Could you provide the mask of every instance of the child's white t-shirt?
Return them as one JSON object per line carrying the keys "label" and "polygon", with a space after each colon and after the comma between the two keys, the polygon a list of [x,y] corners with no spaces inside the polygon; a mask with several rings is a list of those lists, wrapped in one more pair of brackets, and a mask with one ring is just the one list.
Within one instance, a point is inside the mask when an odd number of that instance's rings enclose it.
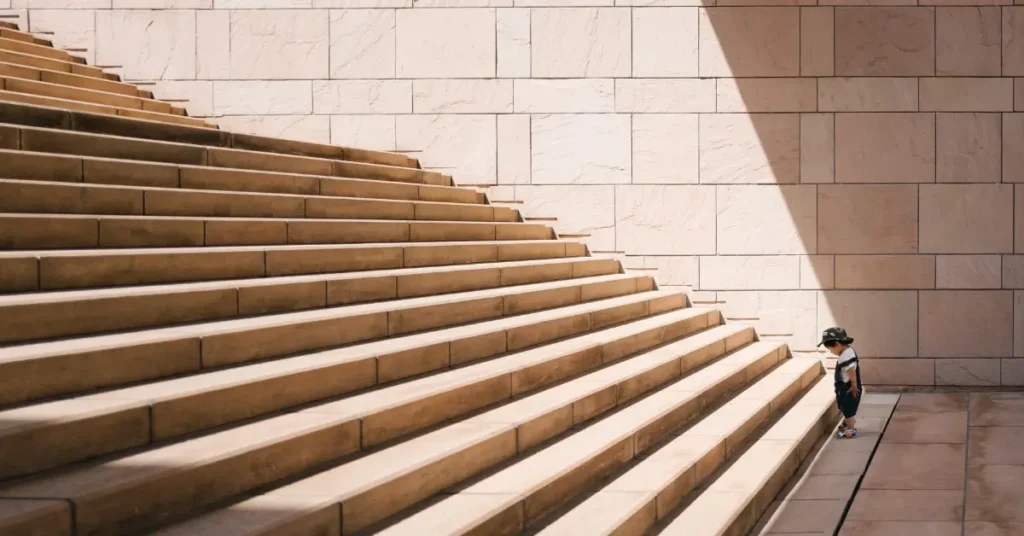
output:
{"label": "child's white t-shirt", "polygon": [[837,362],[837,367],[840,371],[841,380],[845,383],[850,382],[850,374],[854,373],[857,363],[851,362],[857,356],[852,347],[848,347],[839,355]]}

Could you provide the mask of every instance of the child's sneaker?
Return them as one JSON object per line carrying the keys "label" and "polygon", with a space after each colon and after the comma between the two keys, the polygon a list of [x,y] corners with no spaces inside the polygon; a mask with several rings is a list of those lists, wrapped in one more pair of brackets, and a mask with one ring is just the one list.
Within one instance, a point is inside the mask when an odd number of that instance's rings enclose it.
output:
{"label": "child's sneaker", "polygon": [[836,436],[837,439],[851,439],[857,437],[858,434],[856,429],[847,428],[843,428],[838,430]]}

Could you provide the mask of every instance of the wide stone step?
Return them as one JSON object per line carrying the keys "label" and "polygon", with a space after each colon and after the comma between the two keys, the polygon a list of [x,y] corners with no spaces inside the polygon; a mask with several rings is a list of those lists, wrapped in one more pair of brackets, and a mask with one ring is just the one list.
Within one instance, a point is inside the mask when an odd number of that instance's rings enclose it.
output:
{"label": "wide stone step", "polygon": [[[457,327],[215,371],[69,399],[0,411],[1,478],[24,475],[103,454],[169,439],[264,414],[435,371],[462,366],[474,361],[571,336],[577,336],[663,312],[677,310],[683,305],[676,295],[653,291],[472,325]],[[674,318],[673,322],[689,324],[715,323],[720,316],[706,310],[687,309]]]}
{"label": "wide stone step", "polygon": [[760,516],[767,510],[773,499],[797,470],[815,443],[835,422],[835,403],[831,377],[819,380],[805,396],[761,437],[726,471],[709,486],[677,517],[660,533],[667,536],[717,536],[727,534],[746,534],[753,528]]}
{"label": "wide stone step", "polygon": [[425,297],[213,322],[208,323],[11,346],[0,349],[0,405],[77,392],[204,369],[238,364],[286,355],[511,316],[651,290],[654,282],[648,277],[616,274],[569,280]]}
{"label": "wide stone step", "polygon": [[63,99],[13,91],[0,91],[0,102],[11,103],[23,103],[79,111],[115,116],[122,116],[181,125],[192,125],[209,127],[202,120],[183,116],[158,112],[116,107],[79,101]]}
{"label": "wide stone step", "polygon": [[[576,374],[706,326],[707,316],[700,321],[670,313],[601,332],[378,390],[155,449],[52,476],[46,476],[0,489],[0,497],[63,498],[73,502],[75,534],[133,533],[198,511],[206,506],[358,452],[516,396],[527,394]],[[589,358],[580,360],[581,352]]]}
{"label": "wide stone step", "polygon": [[[114,119],[104,115],[24,104],[6,103],[0,105],[0,121],[18,125],[43,127],[162,141],[169,141],[241,149],[287,155],[295,155],[326,159],[334,159],[416,169],[420,168],[418,161],[402,154],[274,138],[249,134],[233,133],[192,126],[170,126],[166,124],[143,122],[129,118]],[[151,98],[149,92],[139,90],[146,96]],[[0,50],[0,62],[5,58]],[[45,66],[32,65],[39,68]]]}
{"label": "wide stone step", "polygon": [[[451,176],[412,168],[254,151],[240,149],[134,138],[10,124],[6,116],[0,116],[0,131],[0,148],[49,153],[124,159],[166,163],[332,176],[451,186]],[[192,128],[176,125],[132,119],[134,126],[162,125],[166,128]],[[96,121],[115,121],[128,119],[94,113],[92,119]],[[201,128],[219,137],[222,131]],[[73,112],[54,110],[65,115]],[[63,116],[54,119],[64,121]]]}
{"label": "wide stone step", "polygon": [[44,82],[65,86],[82,88],[136,97],[143,96],[146,92],[131,84],[47,69],[35,67],[28,67],[11,63],[0,62],[0,76]]}
{"label": "wide stone step", "polygon": [[0,35],[0,50],[5,50],[68,62],[85,65],[85,59],[69,54],[68,52],[56,49],[51,46],[46,46],[15,39],[11,39],[6,36]]}
{"label": "wide stone step", "polygon": [[[714,401],[746,383],[784,358],[786,348],[783,344],[759,342],[752,344],[709,366],[672,384],[652,395],[524,459],[470,485],[380,532],[388,536],[420,534],[442,535],[471,533],[492,535],[517,534],[534,522],[641,454],[674,429],[697,417]],[[708,419],[718,420],[713,413]],[[777,373],[768,375],[773,381]]]}
{"label": "wide stone step", "polygon": [[753,329],[748,327],[719,325],[709,329],[505,405],[319,474],[159,533],[163,536],[214,536],[224,527],[245,527],[248,535],[270,534],[296,524],[309,533],[326,521],[338,527],[337,511],[326,519],[321,514],[326,506],[339,503],[344,535],[369,526],[442,490],[571,429],[582,425],[753,340]]}
{"label": "wide stone step", "polygon": [[103,105],[114,107],[147,111],[165,114],[185,115],[184,110],[166,102],[104,91],[20,78],[0,77],[0,88],[7,91]]}
{"label": "wide stone step", "polygon": [[789,359],[770,375],[740,394],[709,416],[666,444],[542,530],[539,535],[580,534],[604,535],[617,534],[643,534],[671,513],[690,492],[703,484],[706,478],[735,456],[737,450],[759,426],[782,411],[801,391],[821,376],[822,367],[816,359]]}
{"label": "wide stone step", "polygon": [[14,536],[71,536],[71,508],[65,501],[0,499],[0,534]]}
{"label": "wide stone step", "polygon": [[28,43],[45,46],[52,47],[53,45],[52,41],[35,37],[32,33],[23,32],[16,28],[0,28],[0,38],[22,41]]}
{"label": "wide stone step", "polygon": [[314,218],[499,222],[517,222],[520,218],[518,210],[493,205],[396,200],[384,200],[349,197],[307,196],[288,194],[212,191],[208,190],[100,185],[0,179],[0,212],[19,213],[179,216],[201,217]]}
{"label": "wide stone step", "polygon": [[0,177],[41,181],[188,189],[332,196],[485,204],[485,194],[466,188],[361,179],[356,179],[198,166],[151,163],[129,160],[64,155],[0,149]]}
{"label": "wide stone step", "polygon": [[61,249],[175,247],[266,245],[364,244],[406,242],[449,242],[553,239],[553,232],[548,225],[514,222],[420,221],[399,220],[252,218],[69,215],[65,214],[0,214],[0,249],[19,250],[42,248]]}
{"label": "wide stone step", "polygon": [[101,69],[87,65],[19,52],[13,50],[0,48],[0,61],[11,64],[45,69],[114,81],[120,81],[120,76],[106,73]]}
{"label": "wide stone step", "polygon": [[112,286],[204,281],[275,276],[445,266],[585,256],[585,246],[579,243],[556,240],[534,241],[442,242],[432,243],[358,244],[303,246],[260,246],[175,248],[0,252],[0,292],[79,289]]}
{"label": "wide stone step", "polygon": [[390,270],[305,276],[291,276],[168,285],[9,295],[0,297],[0,343],[33,340],[212,320],[340,306],[374,301],[400,299],[615,274],[622,270],[614,260],[580,257],[577,258]]}

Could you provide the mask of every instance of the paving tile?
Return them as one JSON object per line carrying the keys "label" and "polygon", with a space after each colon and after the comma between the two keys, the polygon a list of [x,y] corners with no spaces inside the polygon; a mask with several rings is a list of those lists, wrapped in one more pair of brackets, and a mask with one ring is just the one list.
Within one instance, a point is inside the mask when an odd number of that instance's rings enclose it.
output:
{"label": "paving tile", "polygon": [[1024,427],[976,427],[971,430],[968,452],[968,464],[973,465],[1001,464],[1012,465],[1024,465],[1024,451],[1021,447],[1024,436]]}
{"label": "paving tile", "polygon": [[860,489],[935,489],[956,490],[963,489],[966,444],[916,444],[882,443],[878,448],[862,484]]}
{"label": "paving tile", "polygon": [[955,412],[966,411],[967,407],[967,393],[903,393],[900,398],[896,408],[897,413],[906,411],[925,412]]}
{"label": "paving tile", "polygon": [[880,434],[874,433],[865,433],[853,440],[832,441],[828,444],[824,452],[818,459],[810,471],[810,475],[862,475]]}
{"label": "paving tile", "polygon": [[873,433],[880,433],[886,428],[887,418],[881,417],[867,417],[858,415],[856,421],[858,433],[864,433],[868,432]]}
{"label": "paving tile", "polygon": [[970,411],[970,423],[971,427],[980,426],[1024,426],[1024,393],[973,393]]}
{"label": "paving tile", "polygon": [[1018,536],[1024,533],[1024,522],[994,522],[970,521],[965,523],[965,529],[964,536]]}
{"label": "paving tile", "polygon": [[890,420],[881,443],[965,443],[967,438],[967,412],[943,412],[939,413],[908,411],[897,410]]}
{"label": "paving tile", "polygon": [[1016,465],[981,465],[983,466],[968,466],[967,491],[965,519],[969,521],[1024,521],[1024,508],[1020,508],[1024,501],[1024,466]]}
{"label": "paving tile", "polygon": [[846,519],[850,521],[954,521],[958,522],[962,519],[963,499],[963,492],[959,490],[862,490],[857,493]]}
{"label": "paving tile", "polygon": [[790,499],[799,500],[816,499],[820,500],[837,499],[848,501],[853,493],[860,476],[855,474],[847,475],[837,475],[827,474],[815,475],[811,474],[805,477],[797,484],[789,496]]}
{"label": "paving tile", "polygon": [[862,402],[858,409],[857,419],[866,418],[879,418],[888,419],[892,413],[894,408],[893,405],[868,405]]}
{"label": "paving tile", "polygon": [[930,522],[908,521],[845,521],[839,535],[840,536],[961,536],[961,522]]}
{"label": "paving tile", "polygon": [[786,500],[779,507],[778,515],[772,519],[767,529],[767,534],[777,534],[808,533],[815,534],[832,533],[840,520],[846,504],[846,499],[841,500]]}
{"label": "paving tile", "polygon": [[862,406],[872,406],[877,405],[890,407],[890,409],[896,405],[901,397],[901,393],[884,393],[866,392],[861,403]]}

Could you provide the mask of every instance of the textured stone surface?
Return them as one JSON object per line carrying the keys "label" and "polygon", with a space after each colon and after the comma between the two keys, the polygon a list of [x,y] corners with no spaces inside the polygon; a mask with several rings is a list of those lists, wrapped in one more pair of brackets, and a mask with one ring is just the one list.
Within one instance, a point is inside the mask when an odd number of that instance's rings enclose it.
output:
{"label": "textured stone surface", "polygon": [[944,184],[940,185],[922,185],[920,189],[920,251],[934,253],[1013,253],[1013,185],[956,185]]}
{"label": "textured stone surface", "polygon": [[1002,119],[1000,114],[982,114],[974,113],[952,114],[941,113],[936,115],[936,182],[1000,182],[1002,161],[1001,142],[1001,131]]}
{"label": "textured stone surface", "polygon": [[799,140],[799,116],[794,114],[760,114],[754,115],[732,114],[704,115],[700,121],[700,166],[702,183],[794,183],[798,181],[800,155]]}
{"label": "textured stone surface", "polygon": [[919,103],[918,96],[919,90],[917,78],[883,77],[841,77],[839,78],[822,78],[818,80],[818,105],[820,111],[849,112],[882,112],[917,111]]}
{"label": "textured stone surface", "polygon": [[759,255],[816,253],[817,221],[816,190],[814,186],[797,185],[774,187],[736,185],[718,187],[717,208],[717,237],[718,253],[722,255]]}
{"label": "textured stone surface", "polygon": [[794,351],[812,349],[817,344],[816,309],[820,309],[816,303],[816,292],[789,290],[787,291],[725,291],[717,293],[718,299],[725,303],[717,304],[726,318],[744,318],[757,320],[744,320],[743,323],[753,325],[761,335],[783,338],[788,341]]}
{"label": "textured stone surface", "polygon": [[836,182],[933,182],[935,175],[935,119],[933,114],[909,113],[864,113],[860,114],[838,114],[836,118]]}
{"label": "textured stone surface", "polygon": [[210,116],[214,114],[213,93],[213,82],[205,81],[160,81],[152,89],[157,99],[175,99],[183,101],[180,105],[185,106],[191,116]]}
{"label": "textured stone surface", "polygon": [[243,10],[231,12],[230,21],[230,76],[234,79],[280,79],[327,78],[329,71],[328,57],[330,45],[328,41],[329,25],[328,11],[318,10],[275,10],[271,11]]}
{"label": "textured stone surface", "polygon": [[983,289],[1000,288],[1002,272],[1001,266],[1002,260],[999,255],[937,255],[936,260],[936,287],[942,289]]}
{"label": "textured stone surface", "polygon": [[531,18],[531,41],[532,77],[629,77],[631,70],[631,9],[619,8],[554,8],[537,11]]}
{"label": "textured stone surface", "polygon": [[496,38],[497,56],[497,63],[496,68],[498,77],[529,77],[531,73],[531,67],[530,10],[522,9],[496,9],[497,34]]}
{"label": "textured stone surface", "polygon": [[83,48],[87,51],[75,53],[95,64],[96,41],[96,17],[84,16],[82,12],[77,10],[56,9],[52,10],[44,9],[34,9],[29,22],[29,29],[34,32],[53,32],[53,34],[44,36],[52,40],[56,46],[70,48]]}
{"label": "textured stone surface", "polygon": [[330,12],[329,20],[330,42],[330,77],[335,78],[386,78],[395,76],[396,42],[396,11],[390,9],[368,10],[335,10]]}
{"label": "textured stone surface", "polygon": [[512,81],[491,79],[489,80],[415,80],[412,84],[412,108],[415,113],[510,113],[513,109],[513,88]]}
{"label": "textured stone surface", "polygon": [[363,115],[355,116],[331,116],[331,144],[370,148],[376,150],[392,150],[399,149],[396,145],[395,116],[377,115],[367,116]]}
{"label": "textured stone surface", "polygon": [[832,183],[835,179],[835,123],[834,114],[800,114],[800,183]]}
{"label": "textured stone surface", "polygon": [[837,76],[929,76],[935,74],[935,19],[934,8],[924,7],[849,7],[835,10],[835,70]]}
{"label": "textured stone surface", "polygon": [[617,112],[654,113],[671,113],[710,112],[715,110],[715,80],[687,79],[621,79],[615,81],[615,108]]}
{"label": "textured stone surface", "polygon": [[672,184],[697,183],[699,169],[697,125],[699,116],[692,114],[653,114],[634,116],[632,122],[632,183],[637,184]]}
{"label": "textured stone surface", "polygon": [[649,8],[633,10],[632,23],[632,76],[637,77],[697,77],[698,41],[698,8]]}
{"label": "textured stone surface", "polygon": [[496,73],[496,52],[495,11],[486,9],[468,9],[430,9],[398,10],[396,17],[396,75],[402,78],[458,78],[493,77]]}
{"label": "textured stone surface", "polygon": [[800,71],[801,76],[830,76],[834,74],[834,7],[802,7],[800,15],[801,33],[800,44],[801,48]]}
{"label": "textured stone surface", "polygon": [[999,76],[1001,72],[1001,8],[994,6],[983,7],[935,7],[936,29],[936,74],[942,76]]}
{"label": "textured stone surface", "polygon": [[192,79],[196,77],[196,19],[194,11],[180,11],[174,10],[162,11],[115,10],[95,12],[96,31],[96,62],[101,65],[118,65],[123,67],[123,74],[134,79]]}
{"label": "textured stone surface", "polygon": [[917,289],[935,288],[936,272],[935,257],[928,255],[841,255],[835,257],[835,288],[840,289]]}
{"label": "textured stone surface", "polygon": [[1003,68],[1002,75],[1007,76],[1024,76],[1024,6],[1002,7],[1002,62]]}
{"label": "textured stone surface", "polygon": [[918,230],[918,193],[916,185],[820,185],[818,189],[818,253],[866,254],[897,253],[916,253]]}
{"label": "textured stone surface", "polygon": [[226,79],[230,77],[231,52],[230,11],[204,10],[196,12],[196,78],[205,80]]}
{"label": "textured stone surface", "polygon": [[920,78],[920,106],[922,111],[1013,111],[1013,81],[1009,78],[968,78],[938,77],[938,78]]}
{"label": "textured stone surface", "polygon": [[412,112],[413,102],[413,83],[407,80],[359,80],[347,81],[338,80],[334,81],[314,81],[312,89],[314,114],[351,114],[355,113],[368,114],[379,113],[383,114],[406,113]]}
{"label": "textured stone surface", "polygon": [[330,116],[300,115],[270,116],[262,115],[255,116],[231,116],[220,119],[219,123],[223,129],[232,131],[320,143],[331,143]]}
{"label": "textured stone surface", "polygon": [[800,289],[830,289],[834,288],[834,257],[825,255],[816,255],[814,256],[801,256],[800,273]]}
{"label": "textured stone surface", "polygon": [[714,209],[715,187],[683,185],[671,186],[638,185],[630,188],[618,188],[615,193],[616,237],[616,247],[634,254],[706,255],[715,253],[715,214]]}
{"label": "textured stone surface", "polygon": [[717,111],[725,113],[748,112],[799,112],[816,110],[816,84],[814,79],[808,78],[752,78],[748,79],[717,79]]}
{"label": "textured stone surface", "polygon": [[[862,371],[862,379],[866,385],[916,386],[931,386],[935,384],[935,359],[913,359],[903,358],[901,359],[877,359],[865,360],[865,366]],[[883,531],[876,533],[881,536],[891,533]],[[850,527],[853,523],[843,525]],[[959,529],[959,523],[955,526]],[[853,534],[861,534],[859,531]]]}
{"label": "textured stone surface", "polygon": [[1024,114],[1017,113],[1002,115],[1002,146],[1003,156],[1002,169],[1004,182],[1024,182]]}
{"label": "textured stone surface", "polygon": [[699,258],[694,256],[641,256],[643,267],[657,268],[656,277],[660,285],[681,285],[697,287],[699,274]]}
{"label": "textured stone surface", "polygon": [[782,256],[760,255],[752,256],[729,255],[700,257],[700,289],[705,290],[776,290],[791,289],[799,286],[799,259],[795,256]]}
{"label": "textured stone surface", "polygon": [[920,295],[920,351],[922,356],[939,357],[998,357],[1010,355],[1013,348],[1013,304],[1012,291],[980,290],[965,290],[961,291],[922,291]]}
{"label": "textured stone surface", "polygon": [[699,20],[699,61],[700,77],[798,76],[800,69],[800,38],[799,7],[714,8],[701,9]]}
{"label": "textured stone surface", "polygon": [[515,197],[523,201],[530,214],[545,215],[557,214],[560,218],[553,226],[560,233],[588,234],[592,235],[587,241],[591,248],[601,251],[615,250],[615,191],[613,186],[595,185],[574,185],[570,186],[516,186]]}
{"label": "textured stone surface", "polygon": [[608,79],[544,80],[535,79],[531,80],[515,80],[515,113],[610,113],[615,111],[615,81]]}
{"label": "textured stone surface", "polygon": [[530,128],[531,118],[527,115],[498,115],[497,120],[497,178],[499,184],[529,184],[531,176],[531,169]]}
{"label": "textured stone surface", "polygon": [[271,115],[294,114],[310,114],[313,110],[313,102],[311,81],[218,81],[213,83],[213,93],[214,109],[217,114],[232,115],[251,115],[266,114]]}
{"label": "textured stone surface", "polygon": [[496,149],[497,141],[496,117],[492,115],[405,115],[396,117],[396,143],[401,148],[415,148],[423,151],[419,156],[422,164],[426,167],[432,166],[448,168],[443,171],[460,176],[463,181],[471,184],[484,183],[496,183],[497,177]]}
{"label": "textured stone surface", "polygon": [[[918,337],[918,300],[916,291],[822,291],[818,303],[818,320],[817,327],[819,332],[831,326],[839,325],[845,327],[850,335],[856,339],[857,349],[862,355],[874,357],[917,357]],[[884,315],[877,312],[886,311]]]}
{"label": "textured stone surface", "polygon": [[1001,384],[999,359],[984,359],[975,358],[971,359],[936,359],[935,364],[935,385],[966,386],[995,387]]}
{"label": "textured stone surface", "polygon": [[630,131],[630,118],[626,115],[539,115],[531,117],[532,143],[531,150],[532,180],[533,184],[565,184],[580,183],[601,184],[628,183],[631,164],[631,156],[629,147]]}

